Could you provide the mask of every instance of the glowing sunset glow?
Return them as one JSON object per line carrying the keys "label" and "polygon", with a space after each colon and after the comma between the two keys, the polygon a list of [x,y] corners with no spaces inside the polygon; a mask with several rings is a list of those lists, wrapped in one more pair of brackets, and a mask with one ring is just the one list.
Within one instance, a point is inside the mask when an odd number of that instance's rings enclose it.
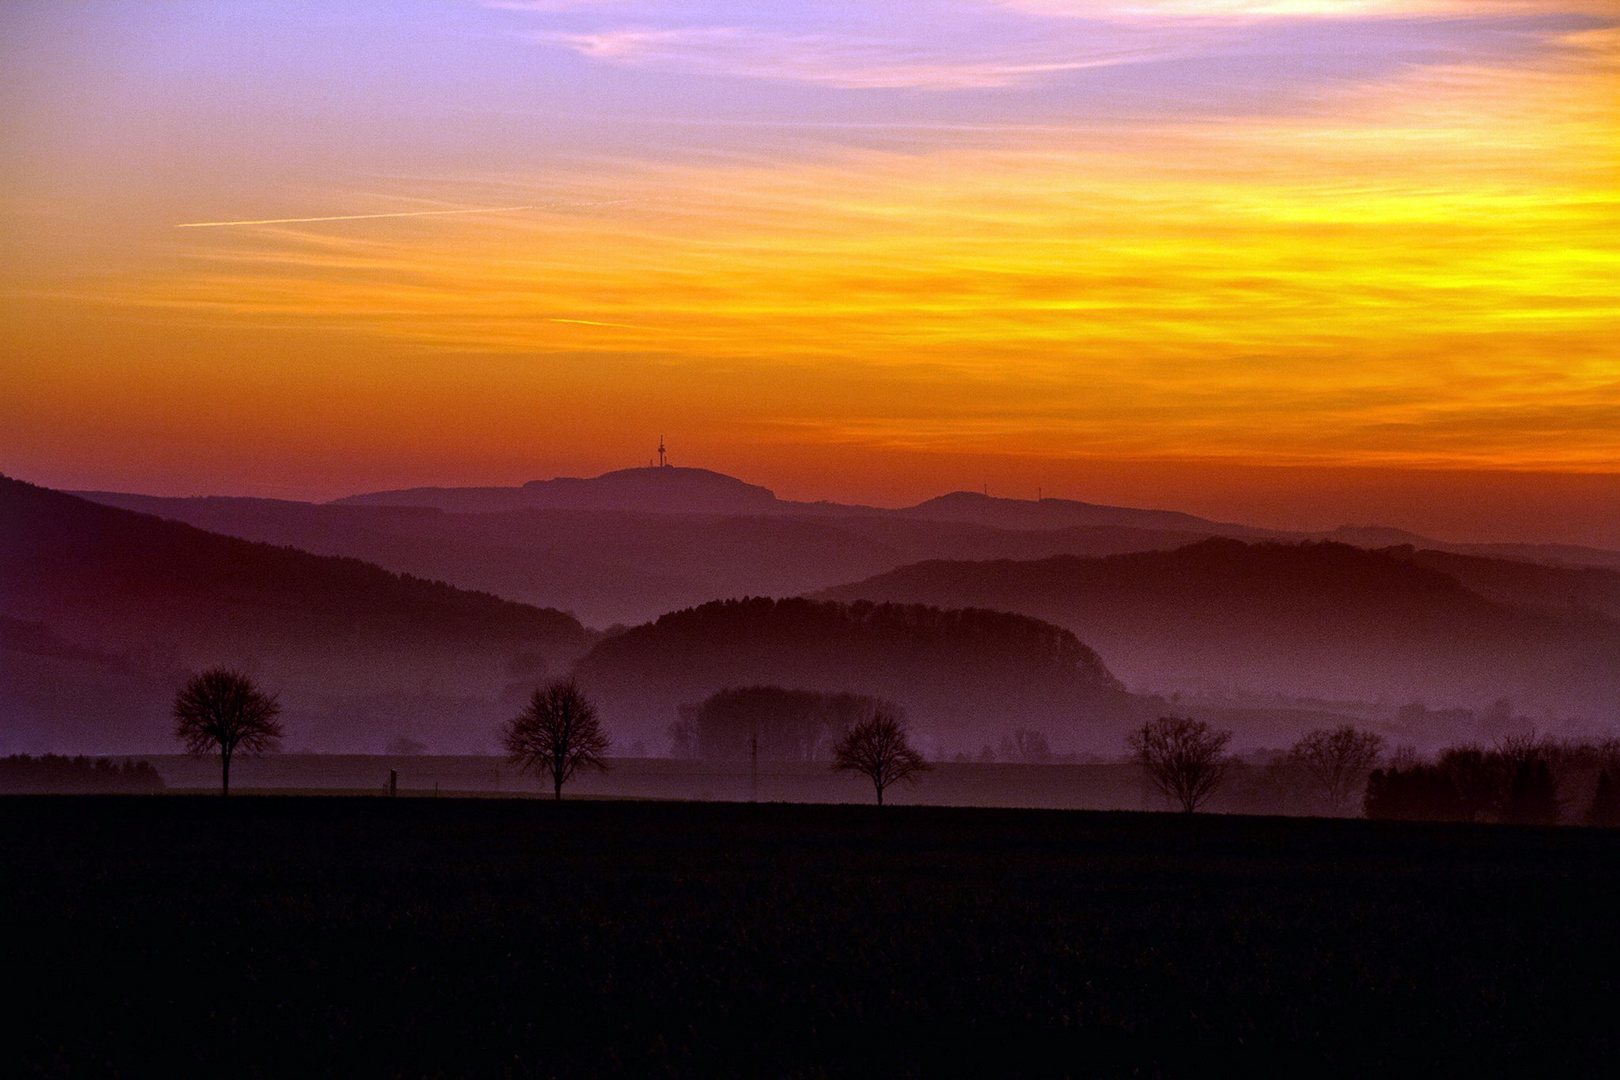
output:
{"label": "glowing sunset glow", "polygon": [[[1387,499],[1316,506],[1328,526],[1366,509],[1391,524],[1437,527],[1408,472],[1444,470],[1459,501],[1496,499],[1497,534],[1610,543],[1593,500],[1620,490],[1620,19],[1587,2],[971,2],[676,4],[571,2],[360,6],[340,16],[294,5],[92,4],[3,16],[12,65],[0,200],[6,362],[0,370],[0,471],[65,486],[326,496],[403,483],[499,483],[636,464],[660,430],[699,463],[801,496],[909,502],[954,487],[1034,485],[1065,495],[1297,521],[1297,485],[1271,468],[1385,471]],[[1531,507],[1494,476],[1554,476]]]}

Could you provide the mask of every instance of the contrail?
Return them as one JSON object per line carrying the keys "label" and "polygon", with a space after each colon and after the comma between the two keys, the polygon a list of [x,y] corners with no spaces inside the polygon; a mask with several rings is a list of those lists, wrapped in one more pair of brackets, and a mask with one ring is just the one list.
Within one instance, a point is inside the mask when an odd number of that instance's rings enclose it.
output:
{"label": "contrail", "polygon": [[532,205],[506,207],[429,211],[400,212],[330,216],[181,223],[173,227],[188,228],[319,222],[461,214],[505,212],[529,210],[540,208]]}
{"label": "contrail", "polygon": [[656,332],[665,332],[658,328],[638,325],[582,319],[560,318],[547,318],[546,321],[561,323],[643,330],[650,330]]}

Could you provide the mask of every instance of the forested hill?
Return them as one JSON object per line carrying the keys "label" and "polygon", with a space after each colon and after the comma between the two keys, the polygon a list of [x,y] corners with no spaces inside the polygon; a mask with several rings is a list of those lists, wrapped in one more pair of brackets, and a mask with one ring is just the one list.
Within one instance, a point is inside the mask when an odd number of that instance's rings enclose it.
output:
{"label": "forested hill", "polygon": [[[1082,636],[1135,690],[1280,693],[1308,697],[1413,700],[1482,707],[1504,696],[1535,712],[1611,721],[1620,695],[1620,625],[1585,604],[1556,614],[1486,598],[1407,550],[1371,551],[1331,542],[1250,544],[1215,538],[1167,552],[1143,552],[1096,558],[1065,556],[1034,561],[924,562],[823,593],[831,599],[989,607],[1049,620]],[[1470,571],[1484,583],[1487,570],[1472,565]]]}
{"label": "forested hill", "polygon": [[[279,691],[291,709],[321,710],[328,736],[367,726],[367,709],[336,704],[364,696],[408,694],[420,702],[437,696],[498,695],[514,661],[527,669],[566,667],[589,643],[589,634],[572,616],[386,571],[368,563],[231,538],[0,477],[0,615],[32,624],[72,645],[121,659],[117,669],[80,657],[6,647],[11,719],[17,725],[58,724],[84,731],[104,722],[153,726],[151,702],[114,715],[103,709],[84,717],[56,703],[67,700],[60,687],[69,683],[108,684],[98,700],[116,700],[122,680],[133,670],[164,682],[184,670],[224,663],[251,669]],[[35,749],[77,749],[75,745],[45,742]],[[458,719],[439,703],[436,711],[449,723]]]}
{"label": "forested hill", "polygon": [[221,629],[231,633],[372,636],[429,644],[449,640],[514,641],[557,649],[580,649],[588,635],[572,616],[389,571],[356,559],[314,555],[300,550],[222,536],[178,523],[110,507],[0,476],[0,599],[7,614],[41,620],[72,637],[86,631],[101,637],[116,635],[118,627],[163,625],[167,633],[198,641]]}
{"label": "forested hill", "polygon": [[917,730],[942,750],[975,749],[1024,727],[1042,729],[1056,749],[1116,749],[1134,703],[1093,651],[1066,630],[1023,616],[983,610],[947,610],[917,605],[818,602],[809,600],[755,598],[715,602],[673,613],[598,643],[576,668],[583,685],[600,702],[609,725],[655,745],[662,742],[679,706],[698,703],[721,688],[760,685],[866,694],[896,702],[906,709]]}

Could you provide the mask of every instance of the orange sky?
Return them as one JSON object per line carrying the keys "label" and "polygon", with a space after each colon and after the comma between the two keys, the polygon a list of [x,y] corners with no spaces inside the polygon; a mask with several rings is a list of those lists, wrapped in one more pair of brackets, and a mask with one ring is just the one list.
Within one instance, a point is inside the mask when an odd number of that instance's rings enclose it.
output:
{"label": "orange sky", "polygon": [[760,17],[754,4],[421,2],[328,14],[317,5],[95,4],[0,17],[11,59],[0,171],[0,472],[59,486],[321,497],[404,483],[500,483],[642,463],[661,432],[682,462],[721,469],[796,496],[907,503],[959,486],[1146,504],[1303,527],[1372,520],[1448,533],[1620,543],[1620,21],[1592,3],[997,2],[795,3]]}

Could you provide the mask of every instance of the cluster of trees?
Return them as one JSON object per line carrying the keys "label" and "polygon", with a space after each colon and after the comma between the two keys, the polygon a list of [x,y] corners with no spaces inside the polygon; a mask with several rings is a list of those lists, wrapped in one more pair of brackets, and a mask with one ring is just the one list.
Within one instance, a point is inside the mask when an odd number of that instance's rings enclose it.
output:
{"label": "cluster of trees", "polygon": [[[1384,738],[1375,733],[1346,726],[1307,733],[1265,770],[1304,780],[1324,809],[1333,814],[1351,813],[1358,792],[1364,814],[1371,819],[1486,821],[1516,824],[1554,824],[1561,820],[1603,826],[1620,825],[1620,738],[1599,742],[1557,742],[1528,734],[1504,737],[1489,749],[1471,745],[1450,747],[1431,762],[1421,761],[1410,748],[1398,748],[1385,768],[1380,766],[1385,754]],[[1243,766],[1227,749],[1233,733],[1189,717],[1164,716],[1131,733],[1128,743],[1151,785],[1187,813],[1199,809]]]}
{"label": "cluster of trees", "polygon": [[35,757],[19,754],[0,758],[0,792],[11,794],[57,793],[149,793],[164,790],[165,784],[159,773],[149,762],[126,759],[119,761],[103,757],[91,758],[84,756],[69,757],[51,754]]}
{"label": "cluster of trees", "polygon": [[[757,732],[771,715],[788,720],[845,715],[852,718],[832,745],[833,770],[860,772],[873,783],[877,804],[882,806],[886,789],[898,782],[912,782],[931,767],[910,743],[908,728],[897,710],[853,695],[822,695],[758,687],[715,694],[696,715],[698,741],[705,737],[701,722],[706,710],[713,726],[707,737],[723,750],[733,750],[746,732]],[[595,707],[572,678],[535,690],[528,707],[504,727],[503,740],[511,762],[552,782],[555,799],[560,799],[564,783],[583,767],[605,771],[610,739],[603,729]],[[748,720],[750,703],[775,708],[762,719]],[[815,746],[798,739],[786,742],[808,758]]]}
{"label": "cluster of trees", "polygon": [[[1197,810],[1227,781],[1239,763],[1227,749],[1234,733],[1189,717],[1162,716],[1131,733],[1127,743],[1151,784],[1188,814]],[[1332,813],[1343,813],[1383,753],[1383,737],[1348,726],[1312,731],[1298,740],[1286,756],[1285,765],[1307,779]]]}
{"label": "cluster of trees", "polygon": [[1620,739],[1597,742],[1557,742],[1531,734],[1503,737],[1491,748],[1469,745],[1452,746],[1426,762],[1408,752],[1399,754],[1389,767],[1371,772],[1364,797],[1364,810],[1368,818],[1444,821],[1490,821],[1514,824],[1554,824],[1561,820],[1602,826],[1620,825]]}
{"label": "cluster of trees", "polygon": [[953,760],[960,762],[978,761],[982,763],[992,763],[998,760],[1011,763],[1045,764],[1055,762],[1073,762],[1080,759],[1080,755],[1074,753],[1060,754],[1054,752],[1044,732],[1034,728],[1020,727],[1010,736],[1004,736],[996,748],[986,743],[976,757],[965,751],[958,753]]}
{"label": "cluster of trees", "polygon": [[856,725],[880,710],[898,711],[894,705],[866,695],[785,689],[776,685],[721,689],[699,704],[679,707],[677,721],[669,729],[674,757],[713,760],[739,760],[757,754],[760,760],[823,761],[833,756],[833,749]]}

